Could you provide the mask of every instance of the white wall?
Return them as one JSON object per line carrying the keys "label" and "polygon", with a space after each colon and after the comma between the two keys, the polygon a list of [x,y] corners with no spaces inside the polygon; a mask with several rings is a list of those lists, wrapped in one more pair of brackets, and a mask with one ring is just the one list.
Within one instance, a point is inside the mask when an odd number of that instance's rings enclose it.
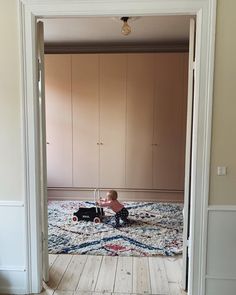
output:
{"label": "white wall", "polygon": [[22,124],[21,111],[20,60],[20,50],[18,18],[18,6],[16,0],[1,0],[0,7],[0,34],[1,38],[0,55],[0,101],[1,105],[0,110],[0,246],[0,292],[7,293],[26,293],[26,286],[27,271],[26,262],[25,223],[24,190],[23,150]]}
{"label": "white wall", "polygon": [[19,42],[18,19],[18,12],[17,1],[13,0],[1,0],[0,17],[0,34],[1,38],[0,57],[0,88],[1,92],[0,97],[0,101],[1,105],[0,110],[0,189],[0,200],[23,200],[23,160],[22,137],[21,103],[20,90],[20,63]]}

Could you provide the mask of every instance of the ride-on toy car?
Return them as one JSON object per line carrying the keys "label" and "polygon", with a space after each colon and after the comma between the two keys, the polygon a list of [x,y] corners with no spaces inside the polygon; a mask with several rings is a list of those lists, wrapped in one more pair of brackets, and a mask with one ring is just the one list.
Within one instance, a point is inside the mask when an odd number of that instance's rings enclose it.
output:
{"label": "ride-on toy car", "polygon": [[[97,205],[94,207],[89,207],[91,208],[84,207],[80,207],[78,211],[74,212],[73,215],[72,220],[75,222],[82,220],[88,221],[92,221],[96,223],[100,223],[104,215],[104,211],[103,208],[97,206]],[[95,189],[94,194],[94,198],[95,204],[97,204],[96,199],[96,195],[97,189]]]}
{"label": "ride-on toy car", "polygon": [[73,214],[72,220],[75,222],[82,220],[88,221],[92,221],[96,223],[100,223],[104,214],[103,208],[97,207],[85,208],[87,207],[80,207],[78,211],[74,213]]}

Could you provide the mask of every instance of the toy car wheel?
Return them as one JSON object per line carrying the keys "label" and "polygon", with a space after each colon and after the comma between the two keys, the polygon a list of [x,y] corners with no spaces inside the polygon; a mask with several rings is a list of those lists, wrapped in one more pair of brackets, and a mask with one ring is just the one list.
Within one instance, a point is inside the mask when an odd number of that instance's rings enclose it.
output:
{"label": "toy car wheel", "polygon": [[93,221],[96,223],[100,223],[101,221],[99,217],[95,217]]}
{"label": "toy car wheel", "polygon": [[77,216],[73,216],[72,218],[73,222],[77,222],[78,221],[78,217]]}

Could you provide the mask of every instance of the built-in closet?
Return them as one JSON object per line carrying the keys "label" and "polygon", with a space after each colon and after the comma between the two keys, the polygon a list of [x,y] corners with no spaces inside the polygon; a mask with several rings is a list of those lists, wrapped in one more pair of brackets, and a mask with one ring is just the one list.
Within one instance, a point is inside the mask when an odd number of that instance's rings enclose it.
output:
{"label": "built-in closet", "polygon": [[142,193],[145,200],[145,192],[151,194],[153,199],[158,198],[162,199],[167,193],[171,194],[178,193],[180,198],[183,191],[184,179],[185,135],[187,91],[187,75],[188,53],[128,53],[126,54],[49,54],[45,56],[46,113],[47,147],[48,185],[50,190],[63,192],[63,197],[70,197],[72,191],[79,195],[80,190],[84,192],[98,187],[102,189],[114,188],[126,194],[127,199],[134,193]]}

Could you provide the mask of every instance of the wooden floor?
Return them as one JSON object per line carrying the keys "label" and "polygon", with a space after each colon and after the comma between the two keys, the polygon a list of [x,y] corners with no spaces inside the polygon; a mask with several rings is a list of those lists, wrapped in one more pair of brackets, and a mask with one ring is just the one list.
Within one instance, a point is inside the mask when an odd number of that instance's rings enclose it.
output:
{"label": "wooden floor", "polygon": [[50,280],[44,287],[44,291],[40,294],[55,295],[111,295],[115,294],[119,295],[142,294],[181,295],[186,293],[182,291],[180,286],[181,278],[181,267],[182,261],[181,257],[176,258],[160,257],[120,257],[102,256],[80,255],[49,255],[49,260],[50,268],[49,272]]}

